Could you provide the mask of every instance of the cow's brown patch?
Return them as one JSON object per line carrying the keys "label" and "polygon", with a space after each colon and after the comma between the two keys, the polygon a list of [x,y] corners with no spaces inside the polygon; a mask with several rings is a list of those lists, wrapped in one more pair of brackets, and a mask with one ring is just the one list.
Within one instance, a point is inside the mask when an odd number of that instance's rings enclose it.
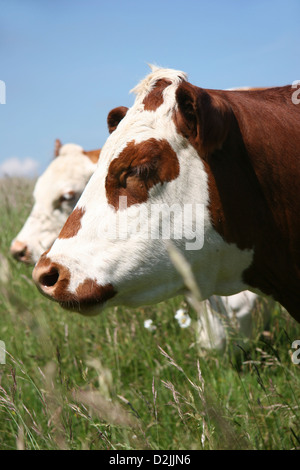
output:
{"label": "cow's brown patch", "polygon": [[[227,92],[198,89],[192,86],[191,93],[185,88],[179,98],[179,112],[183,115],[175,115],[177,130],[183,134],[196,149],[204,164],[208,177],[211,218],[213,225],[226,242],[235,244],[241,249],[254,249],[254,256],[252,264],[244,273],[244,280],[248,285],[259,289],[267,295],[271,295],[283,305],[297,321],[300,321],[300,203],[299,192],[300,170],[300,136],[299,132],[300,108],[291,102],[291,86],[259,90]],[[210,97],[203,100],[204,93]]]}
{"label": "cow's brown patch", "polygon": [[58,237],[60,239],[65,239],[74,237],[77,234],[81,227],[81,219],[85,212],[85,208],[75,208],[68,218]]}
{"label": "cow's brown patch", "polygon": [[43,267],[47,267],[51,262],[49,258],[47,256],[50,250],[50,248],[44,252],[41,256],[36,266],[38,265]]}
{"label": "cow's brown patch", "polygon": [[87,279],[78,286],[75,294],[69,292],[63,283],[63,279],[59,284],[52,296],[52,298],[58,302],[62,308],[73,312],[77,312],[84,315],[89,315],[98,313],[95,307],[104,305],[103,304],[116,295],[116,292],[111,284],[109,284],[102,286],[97,284],[97,282],[91,279]]}
{"label": "cow's brown patch", "polygon": [[128,110],[128,108],[123,106],[120,106],[115,108],[110,111],[107,118],[107,122],[109,133],[112,133],[117,127],[119,123],[124,117],[126,114]]}
{"label": "cow's brown patch", "polygon": [[156,83],[154,87],[143,100],[144,108],[144,110],[151,111],[155,111],[163,102],[163,92],[165,88],[169,86],[172,82],[169,80],[165,79],[161,79],[156,82]]}
{"label": "cow's brown patch", "polygon": [[88,278],[76,288],[76,296],[78,300],[81,305],[85,305],[105,302],[111,298],[116,295],[116,292],[111,284],[107,284],[103,286],[98,284],[95,280]]}
{"label": "cow's brown patch", "polygon": [[77,312],[84,315],[93,315],[97,314],[97,306],[101,306],[108,300],[116,295],[116,292],[111,284],[101,286],[91,279],[88,279],[78,286],[76,294],[73,294],[69,292],[65,292],[63,296],[61,296],[62,301],[57,299],[61,298],[55,293],[54,300],[57,300],[62,308],[73,312]]}
{"label": "cow's brown patch", "polygon": [[165,139],[159,140],[152,138],[137,144],[133,141],[129,142],[118,158],[114,159],[109,166],[105,184],[108,203],[112,205],[115,209],[119,209],[119,197],[123,196],[127,196],[127,207],[147,201],[149,191],[154,185],[172,181],[178,177],[180,168],[176,153]]}
{"label": "cow's brown patch", "polygon": [[32,276],[35,282],[38,283],[40,278],[40,273],[47,269],[51,263],[51,262],[49,258],[47,258],[47,254],[49,253],[49,249],[42,254],[42,255],[35,266],[33,270]]}
{"label": "cow's brown patch", "polygon": [[101,150],[102,149],[95,149],[97,150],[85,151],[83,152],[94,164],[98,162]]}
{"label": "cow's brown patch", "polygon": [[91,307],[93,307],[98,304],[102,304],[117,294],[113,286],[109,284],[103,286],[98,284],[95,280],[88,278],[78,286],[75,293],[70,292],[68,288],[70,280],[70,272],[66,267],[58,266],[57,263],[53,263],[53,269],[59,268],[59,276],[55,288],[51,294],[51,298],[59,303],[65,309],[84,313]]}

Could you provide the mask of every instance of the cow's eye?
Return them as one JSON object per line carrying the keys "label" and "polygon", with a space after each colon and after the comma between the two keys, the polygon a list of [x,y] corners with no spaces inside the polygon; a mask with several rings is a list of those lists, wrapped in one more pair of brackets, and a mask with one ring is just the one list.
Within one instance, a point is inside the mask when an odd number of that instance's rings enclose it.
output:
{"label": "cow's eye", "polygon": [[63,204],[63,203],[67,202],[68,204],[75,205],[76,199],[77,201],[76,193],[73,191],[68,191],[64,193],[55,201],[54,205],[56,208],[60,208]]}
{"label": "cow's eye", "polygon": [[149,181],[156,181],[157,177],[157,173],[160,161],[159,157],[153,157],[147,161],[142,161],[138,164],[133,164],[126,168],[121,169],[117,177],[119,187],[127,188],[131,188],[138,184],[143,184],[147,185]]}
{"label": "cow's eye", "polygon": [[128,174],[128,172],[126,171],[124,171],[120,174],[119,179],[120,185],[124,188],[126,188],[126,182]]}
{"label": "cow's eye", "polygon": [[75,198],[75,192],[73,191],[69,191],[61,195],[59,200],[61,203],[65,201],[70,201],[70,202],[74,200]]}
{"label": "cow's eye", "polygon": [[147,161],[135,166],[129,168],[127,172],[127,176],[137,176],[140,180],[144,180],[145,181],[149,179],[150,179],[156,175],[159,162],[159,157],[152,157],[151,160]]}

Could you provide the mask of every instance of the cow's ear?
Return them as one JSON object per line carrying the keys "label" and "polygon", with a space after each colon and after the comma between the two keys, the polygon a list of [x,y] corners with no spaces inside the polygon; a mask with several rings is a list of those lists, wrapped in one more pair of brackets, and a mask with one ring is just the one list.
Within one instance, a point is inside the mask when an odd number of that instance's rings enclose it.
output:
{"label": "cow's ear", "polygon": [[197,135],[197,95],[193,86],[188,83],[184,82],[180,84],[176,91],[176,98],[178,106],[178,111],[176,114],[176,124],[179,131],[185,137],[189,139],[195,139]]}
{"label": "cow's ear", "polygon": [[93,164],[96,164],[98,162],[101,151],[101,149],[96,149],[98,150],[84,151],[82,152],[90,159]]}
{"label": "cow's ear", "polygon": [[121,106],[116,108],[115,108],[110,111],[107,118],[107,122],[109,133],[112,133],[117,127],[119,123],[124,117],[129,109],[126,107]]}
{"label": "cow's ear", "polygon": [[60,149],[62,146],[62,144],[60,140],[58,139],[55,140],[54,153],[54,158],[55,158],[59,155]]}
{"label": "cow's ear", "polygon": [[188,139],[197,150],[201,156],[205,156],[211,153],[215,150],[221,148],[228,134],[233,118],[233,112],[229,103],[227,102],[225,97],[222,97],[220,92],[208,91],[194,86],[184,81],[177,89],[176,96],[178,106],[178,110],[175,115],[175,120],[178,131]]}

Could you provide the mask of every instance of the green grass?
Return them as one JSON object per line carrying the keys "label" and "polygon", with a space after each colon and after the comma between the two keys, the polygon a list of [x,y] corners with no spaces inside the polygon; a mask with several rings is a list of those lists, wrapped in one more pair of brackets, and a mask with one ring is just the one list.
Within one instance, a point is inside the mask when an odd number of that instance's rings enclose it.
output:
{"label": "green grass", "polygon": [[[0,207],[1,215],[0,247],[0,338],[6,345],[6,364],[0,365],[0,449],[175,449],[300,449],[300,366],[291,362],[291,343],[300,337],[300,326],[278,305],[274,307],[269,330],[257,336],[250,344],[246,353],[232,342],[224,354],[202,351],[197,345],[195,331],[196,313],[189,311],[194,321],[189,328],[181,329],[173,318],[176,310],[185,303],[182,297],[155,306],[136,309],[119,308],[109,309],[97,317],[89,318],[63,311],[59,306],[42,297],[33,285],[31,278],[31,269],[11,259],[8,250],[11,241],[21,227],[30,210],[32,183],[21,180],[1,181]],[[142,322],[151,317],[157,328],[153,333],[145,329]]]}

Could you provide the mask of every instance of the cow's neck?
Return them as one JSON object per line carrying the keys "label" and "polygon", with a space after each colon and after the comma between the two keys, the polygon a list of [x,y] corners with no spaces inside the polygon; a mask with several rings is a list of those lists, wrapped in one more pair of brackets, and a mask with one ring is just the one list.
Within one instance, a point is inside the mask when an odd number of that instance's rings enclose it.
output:
{"label": "cow's neck", "polygon": [[[253,263],[244,273],[244,279],[247,284],[277,299],[299,322],[300,318],[300,216],[300,206],[294,199],[298,190],[297,183],[300,177],[299,153],[300,145],[300,138],[296,131],[296,118],[290,114],[290,107],[282,103],[280,115],[272,116],[271,111],[275,112],[268,101],[266,107],[248,107],[246,112],[238,101],[233,106],[237,121],[222,149],[209,156],[206,160],[205,164],[208,175],[212,219],[214,227],[228,243],[234,243],[241,249],[254,249]],[[243,109],[243,119],[239,119],[239,109]],[[289,139],[289,132],[293,137],[292,145]],[[251,114],[248,108],[253,109]]]}

